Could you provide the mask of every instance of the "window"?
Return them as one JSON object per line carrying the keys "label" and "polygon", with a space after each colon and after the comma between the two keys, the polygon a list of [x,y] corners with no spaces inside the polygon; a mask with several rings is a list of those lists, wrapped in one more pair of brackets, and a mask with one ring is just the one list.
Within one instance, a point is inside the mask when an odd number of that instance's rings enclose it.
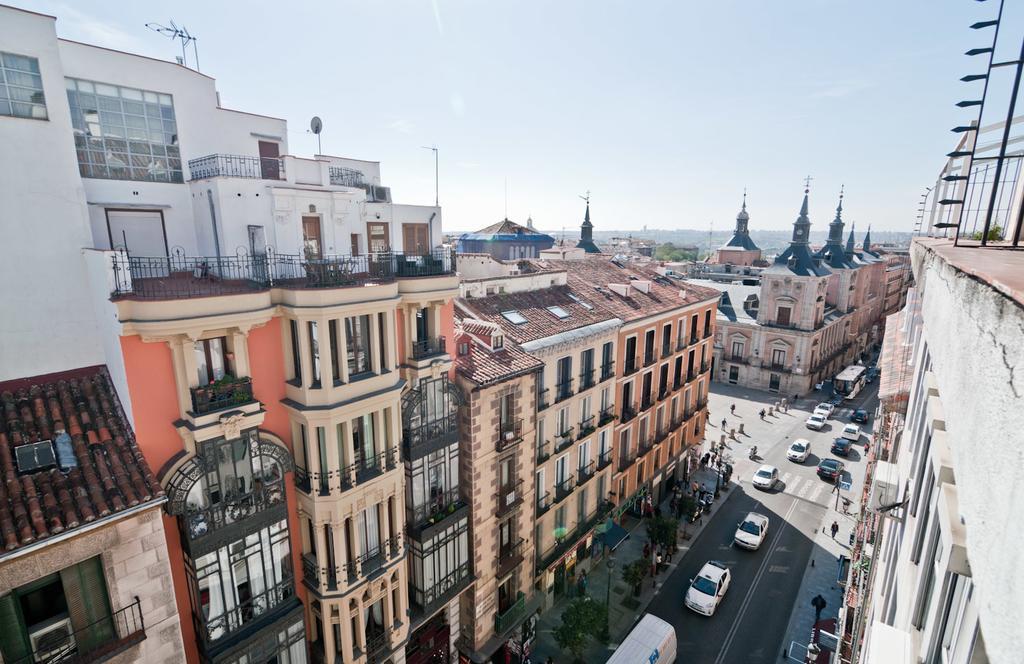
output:
{"label": "window", "polygon": [[569,297],[583,307],[588,310],[592,310],[594,306],[582,300],[574,294],[570,293]]}
{"label": "window", "polygon": [[0,115],[44,120],[48,119],[38,62],[38,59],[0,51]]}
{"label": "window", "polygon": [[602,378],[609,376],[612,372],[614,362],[613,351],[613,342],[605,342],[602,348]]}
{"label": "window", "polygon": [[301,385],[302,377],[300,346],[298,331],[298,322],[293,319],[289,319],[290,338],[292,355],[293,380],[296,384]]}
{"label": "window", "polygon": [[340,383],[341,379],[338,342],[337,329],[337,320],[333,319],[328,322],[330,353],[332,373],[332,378],[335,384]]}
{"label": "window", "polygon": [[777,308],[776,324],[782,326],[789,326],[791,323],[791,308],[781,306]]}
{"label": "window", "polygon": [[594,349],[587,349],[581,353],[581,387],[592,384],[593,383],[594,361]]}
{"label": "window", "polygon": [[508,427],[511,427],[515,416],[515,397],[514,393],[509,393],[502,396],[499,401],[499,421],[502,431],[508,430]]}
{"label": "window", "polygon": [[73,130],[81,175],[88,178],[169,182],[184,182],[173,102],[170,95],[155,92],[68,78],[66,84]]}
{"label": "window", "polygon": [[359,466],[367,468],[376,467],[377,461],[377,447],[374,430],[374,417],[370,414],[366,414],[351,421],[353,458]]}
{"label": "window", "polygon": [[786,362],[786,351],[783,349],[772,349],[772,367],[783,367]]}
{"label": "window", "polygon": [[514,310],[502,311],[500,314],[510,322],[517,325],[524,324],[528,321],[519,311]]}
{"label": "window", "polygon": [[550,306],[546,309],[558,319],[565,319],[569,317],[569,313],[559,306]]}
{"label": "window", "polygon": [[644,353],[645,363],[653,359],[655,350],[654,351],[655,341],[655,330],[648,330],[645,335],[645,340]]}
{"label": "window", "polygon": [[308,330],[310,349],[312,373],[312,383],[311,387],[317,388],[321,386],[321,380],[320,357],[318,333],[318,323],[314,321],[308,321]]}
{"label": "window", "polygon": [[370,343],[370,315],[365,315],[353,317],[346,317],[345,322],[347,363],[350,377],[371,372],[372,368],[372,363]]}
{"label": "window", "polygon": [[742,359],[744,346],[743,342],[732,342],[732,358],[737,360]]}
{"label": "window", "polygon": [[198,378],[200,386],[208,385],[223,378],[227,374],[226,345],[226,339],[221,337],[211,339],[201,340],[194,343],[194,350],[196,361]]}

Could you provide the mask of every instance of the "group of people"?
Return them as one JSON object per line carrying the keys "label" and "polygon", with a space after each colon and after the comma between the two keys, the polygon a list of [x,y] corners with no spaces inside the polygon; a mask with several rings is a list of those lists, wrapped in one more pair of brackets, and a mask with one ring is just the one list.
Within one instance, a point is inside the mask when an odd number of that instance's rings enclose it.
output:
{"label": "group of people", "polygon": [[652,551],[651,542],[646,542],[643,551],[644,560],[651,560],[650,575],[653,579],[657,574],[666,569],[671,562],[674,552],[674,547],[667,547],[660,544],[655,544]]}

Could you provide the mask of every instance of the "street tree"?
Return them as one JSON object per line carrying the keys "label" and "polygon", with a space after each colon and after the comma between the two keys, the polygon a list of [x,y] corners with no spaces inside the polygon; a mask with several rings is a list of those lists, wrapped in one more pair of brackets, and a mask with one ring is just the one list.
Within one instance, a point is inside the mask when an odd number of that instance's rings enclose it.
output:
{"label": "street tree", "polygon": [[647,521],[647,528],[648,537],[652,543],[668,548],[674,551],[676,546],[677,540],[678,521],[674,518],[665,516],[657,516]]}
{"label": "street tree", "polygon": [[590,637],[599,640],[605,629],[607,617],[607,605],[587,597],[582,597],[574,600],[568,605],[562,615],[561,624],[554,630],[553,634],[556,641],[561,648],[572,653],[576,662],[582,662],[582,655]]}
{"label": "street tree", "polygon": [[640,595],[640,587],[650,568],[650,561],[642,558],[624,566],[622,573],[624,580],[629,584],[633,591],[634,596]]}

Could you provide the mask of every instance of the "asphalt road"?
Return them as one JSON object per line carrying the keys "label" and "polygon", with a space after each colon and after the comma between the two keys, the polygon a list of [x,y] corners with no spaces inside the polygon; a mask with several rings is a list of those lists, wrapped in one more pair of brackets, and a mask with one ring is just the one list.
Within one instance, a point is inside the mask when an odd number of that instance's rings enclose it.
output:
{"label": "asphalt road", "polygon": [[[678,642],[679,661],[714,664],[780,662],[790,614],[813,548],[811,534],[833,519],[835,498],[831,485],[816,477],[815,468],[820,458],[831,456],[829,447],[848,419],[844,416],[829,420],[830,427],[820,432],[810,431],[802,425],[807,413],[793,410],[769,429],[756,422],[747,427],[756,439],[761,458],[757,463],[747,462],[748,442],[733,445],[741,485],[694,542],[647,609],[675,626]],[[727,594],[712,617],[704,617],[684,608],[683,598],[690,581],[709,559],[724,562],[734,575]],[[769,532],[759,551],[748,551],[732,546],[733,535],[740,520],[752,510],[770,517]],[[749,482],[750,474],[761,462],[777,466],[784,483],[770,493],[753,488]],[[863,479],[862,441],[845,461],[853,490],[849,497],[856,496]],[[806,438],[812,443],[811,457],[801,465],[790,462],[784,456],[794,438]],[[873,407],[877,383],[870,385],[856,401],[855,407]],[[761,402],[744,404],[730,396],[728,400],[738,402],[738,411],[755,412],[761,408]]]}

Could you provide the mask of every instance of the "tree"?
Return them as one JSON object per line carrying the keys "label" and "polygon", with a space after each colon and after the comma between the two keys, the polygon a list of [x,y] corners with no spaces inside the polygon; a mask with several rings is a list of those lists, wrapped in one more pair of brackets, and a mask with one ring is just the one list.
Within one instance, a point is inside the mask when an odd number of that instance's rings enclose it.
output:
{"label": "tree", "polygon": [[656,247],[654,256],[656,260],[675,262],[689,260],[695,260],[698,254],[692,250],[676,246],[671,242],[666,242]]}
{"label": "tree", "polygon": [[651,518],[647,524],[647,531],[650,541],[655,544],[671,548],[674,552],[677,540],[678,521],[674,518],[663,516]]}
{"label": "tree", "polygon": [[607,618],[607,605],[587,597],[582,597],[572,601],[562,614],[561,623],[553,632],[555,640],[562,649],[573,653],[576,661],[582,661],[582,654],[590,637],[599,638],[604,631]]}
{"label": "tree", "polygon": [[650,568],[650,561],[642,558],[624,566],[622,573],[623,579],[631,586],[634,595],[640,595],[640,587]]}

